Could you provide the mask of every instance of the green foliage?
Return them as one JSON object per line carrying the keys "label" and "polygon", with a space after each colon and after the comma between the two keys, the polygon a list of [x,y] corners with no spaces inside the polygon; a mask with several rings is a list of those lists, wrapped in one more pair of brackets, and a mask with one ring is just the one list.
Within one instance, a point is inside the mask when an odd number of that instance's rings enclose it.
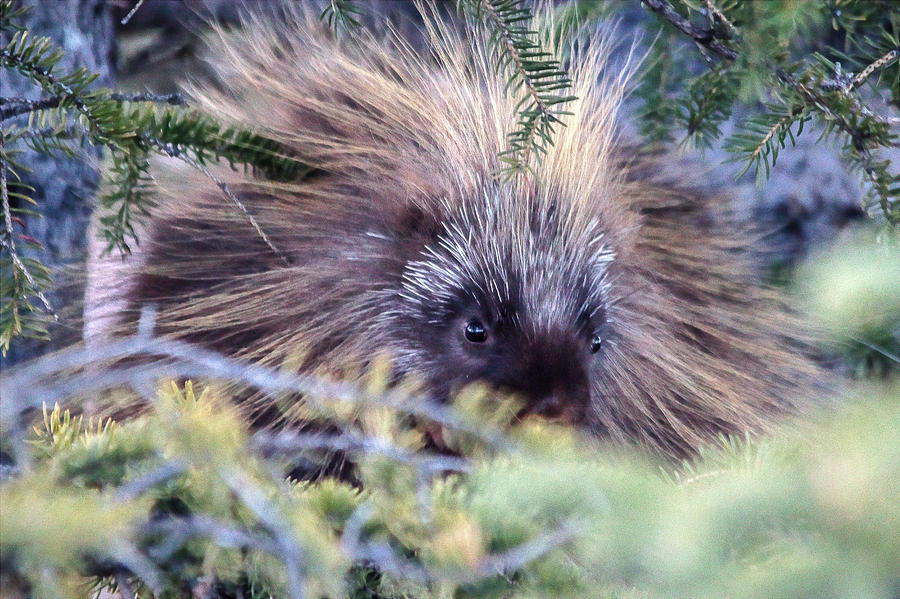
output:
{"label": "green foliage", "polygon": [[[753,166],[760,181],[767,178],[780,152],[813,120],[825,134],[842,140],[845,162],[861,174],[867,191],[867,207],[874,216],[880,215],[889,226],[900,226],[900,174],[879,152],[899,146],[898,117],[890,109],[900,107],[900,16],[890,1],[848,0],[773,2],[650,0],[644,3],[664,24],[650,52],[638,92],[645,102],[640,111],[642,133],[651,141],[669,141],[678,133],[696,145],[707,146],[721,137],[720,125],[730,117],[737,102],[752,105],[756,114],[738,121],[738,129],[724,144],[737,161],[747,163],[741,174]],[[704,73],[692,70],[698,51],[709,67]],[[877,107],[877,98],[885,92],[892,97],[887,107]]]}
{"label": "green foliage", "polygon": [[[34,441],[36,461],[30,470],[0,486],[0,547],[8,581],[22,580],[33,597],[51,596],[63,589],[127,584],[142,596],[187,597],[202,584],[215,597],[249,596],[266,597],[608,597],[893,597],[900,530],[896,516],[900,470],[900,388],[863,389],[839,411],[823,415],[808,443],[791,433],[763,441],[729,439],[706,450],[695,462],[678,467],[632,452],[600,447],[546,423],[528,421],[509,430],[509,443],[492,451],[478,450],[467,456],[467,472],[422,479],[415,465],[372,455],[361,459],[357,487],[335,479],[289,483],[282,482],[283,460],[260,457],[236,415],[208,393],[198,396],[188,387],[164,386],[154,413],[124,425],[85,426],[56,409]],[[124,478],[114,469],[98,468],[92,480],[70,475],[82,464],[88,447],[116,463],[126,454]],[[407,432],[389,440],[415,446]]]}
{"label": "green foliage", "polygon": [[737,154],[736,161],[745,161],[746,165],[738,176],[747,172],[751,167],[755,168],[758,180],[769,177],[771,168],[775,167],[780,149],[785,149],[788,138],[792,145],[796,145],[796,137],[802,133],[804,125],[811,117],[799,115],[802,109],[799,105],[790,107],[786,112],[782,105],[768,104],[765,112],[748,118],[743,124],[743,129],[730,137],[725,148]]}
{"label": "green foliage", "polygon": [[847,363],[852,367],[857,378],[887,378],[900,372],[900,295],[897,290],[900,279],[900,239],[874,241],[863,237],[846,240],[834,248],[820,252],[816,260],[800,271],[797,284],[808,304],[811,312],[819,316],[830,337],[837,341]]}
{"label": "green foliage", "polygon": [[[50,271],[41,263],[33,258],[20,258],[16,252],[18,238],[19,246],[41,249],[39,242],[31,237],[14,231],[14,226],[24,226],[24,218],[36,216],[34,210],[26,206],[35,204],[28,194],[32,189],[22,182],[15,168],[17,165],[10,156],[5,164],[0,164],[0,195],[4,216],[4,227],[0,234],[0,242],[4,250],[0,258],[0,355],[5,354],[13,338],[22,335],[33,338],[45,340],[49,338],[43,308],[50,309],[50,305],[43,292],[51,287]],[[9,156],[14,155],[13,150],[7,153],[2,138],[0,140],[0,163],[3,155]],[[25,206],[11,206],[10,200],[18,198]],[[42,302],[42,306],[35,305],[37,301]]]}
{"label": "green foliage", "polygon": [[[5,484],[0,492],[0,499],[4,507],[0,512],[0,528],[4,532],[0,541],[0,560],[11,565],[23,579],[28,579],[34,597],[60,596],[62,588],[73,587],[73,568],[81,564],[86,555],[98,562],[107,560],[123,563],[137,551],[129,542],[134,527],[146,513],[146,501],[140,500],[124,503],[116,500],[111,493],[61,484],[48,471]],[[47,529],[48,515],[52,515],[53,531]],[[66,596],[77,596],[70,591]]]}

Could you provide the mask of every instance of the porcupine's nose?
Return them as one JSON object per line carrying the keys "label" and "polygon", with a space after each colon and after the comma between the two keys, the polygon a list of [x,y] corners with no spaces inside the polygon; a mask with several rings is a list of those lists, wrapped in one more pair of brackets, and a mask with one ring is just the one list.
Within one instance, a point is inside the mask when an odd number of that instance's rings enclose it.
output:
{"label": "porcupine's nose", "polygon": [[552,348],[546,347],[541,351],[532,351],[520,365],[513,380],[504,381],[504,386],[515,392],[526,403],[520,416],[536,415],[570,424],[578,424],[582,419],[589,400],[589,388],[587,372],[584,364],[567,351],[552,351]]}
{"label": "porcupine's nose", "polygon": [[568,424],[576,424],[581,421],[588,401],[587,385],[573,381],[568,381],[545,393],[531,393],[523,394],[527,402],[521,416],[535,415],[554,420],[558,420]]}

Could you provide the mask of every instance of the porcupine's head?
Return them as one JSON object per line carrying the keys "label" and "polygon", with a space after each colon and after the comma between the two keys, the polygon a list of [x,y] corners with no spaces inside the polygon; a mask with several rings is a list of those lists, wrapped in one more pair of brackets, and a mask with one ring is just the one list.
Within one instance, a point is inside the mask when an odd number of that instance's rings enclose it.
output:
{"label": "porcupine's head", "polygon": [[607,308],[611,264],[616,258],[598,221],[584,227],[570,217],[564,205],[542,202],[534,197],[513,197],[497,185],[488,185],[484,196],[456,206],[448,206],[431,242],[405,268],[398,296],[399,306],[384,316],[396,330],[397,361],[404,368],[428,378],[432,392],[443,398],[464,385],[477,381],[516,395],[524,403],[523,412],[559,418],[581,424],[592,399],[591,383],[602,369],[604,345],[610,343],[613,330]]}

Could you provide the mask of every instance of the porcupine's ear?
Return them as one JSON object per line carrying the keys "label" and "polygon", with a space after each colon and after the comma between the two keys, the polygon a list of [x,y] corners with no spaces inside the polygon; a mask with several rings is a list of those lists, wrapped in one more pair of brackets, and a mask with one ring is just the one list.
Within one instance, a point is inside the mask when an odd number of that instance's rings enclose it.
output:
{"label": "porcupine's ear", "polygon": [[404,262],[410,261],[419,258],[425,246],[433,244],[441,233],[441,221],[433,211],[426,211],[413,202],[395,207],[396,212],[392,215],[393,221],[393,229],[392,234],[395,246]]}

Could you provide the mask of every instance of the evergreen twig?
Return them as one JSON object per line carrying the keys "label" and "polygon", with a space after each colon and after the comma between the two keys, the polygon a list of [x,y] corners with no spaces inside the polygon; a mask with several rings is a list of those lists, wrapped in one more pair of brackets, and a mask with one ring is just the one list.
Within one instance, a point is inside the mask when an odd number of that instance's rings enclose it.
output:
{"label": "evergreen twig", "polygon": [[[891,130],[900,124],[900,118],[878,116],[853,93],[875,72],[894,64],[900,55],[896,34],[884,36],[894,47],[883,49],[856,76],[842,75],[839,63],[835,65],[817,53],[812,57],[819,62],[808,67],[798,76],[798,66],[789,62],[776,43],[772,52],[749,46],[725,11],[710,0],[705,0],[707,18],[714,24],[708,28],[697,27],[677,11],[669,0],[644,0],[643,4],[696,43],[701,50],[708,48],[722,59],[721,65],[713,65],[714,70],[695,79],[687,85],[687,119],[677,119],[686,124],[688,136],[701,140],[705,137],[717,138],[720,134],[718,126],[729,114],[737,94],[721,93],[718,98],[712,93],[717,87],[697,87],[705,77],[718,84],[737,89],[725,79],[726,75],[772,81],[766,93],[777,95],[772,89],[778,87],[785,93],[777,102],[767,101],[767,113],[748,119],[726,144],[726,148],[745,158],[747,165],[739,176],[755,163],[759,181],[768,176],[780,149],[784,147],[786,138],[795,139],[790,127],[800,122],[800,127],[813,116],[819,117],[828,132],[837,130],[849,140],[844,149],[845,160],[859,167],[887,222],[900,226],[900,177],[889,172],[887,162],[876,157],[878,147],[900,147],[900,142]],[[648,101],[661,102],[659,90],[648,90],[643,93]],[[732,5],[731,9],[756,10],[754,4]],[[642,114],[655,119],[654,109],[649,106]],[[661,109],[659,118],[664,118],[667,110]],[[823,68],[831,68],[833,74],[823,72]],[[752,31],[753,24],[746,24],[744,28]],[[654,127],[644,126],[644,130],[655,131]],[[699,96],[695,95],[698,88],[704,92]],[[685,3],[689,11],[694,9],[689,3]]]}
{"label": "evergreen twig", "polygon": [[559,62],[536,41],[537,33],[528,29],[534,18],[525,0],[458,0],[458,5],[467,7],[478,18],[485,18],[491,27],[491,39],[501,68],[511,68],[506,85],[514,89],[524,88],[524,96],[520,101],[517,127],[508,134],[509,149],[501,152],[499,159],[508,166],[502,169],[508,179],[521,172],[532,171],[531,159],[540,160],[547,147],[553,145],[554,126],[564,124],[560,117],[568,114],[563,108],[564,104],[577,98],[566,94],[572,82]]}
{"label": "evergreen twig", "polygon": [[2,240],[3,246],[7,248],[18,272],[24,276],[33,289],[38,290],[37,295],[49,312],[53,312],[53,308],[43,292],[39,291],[39,287],[16,251],[15,234],[12,227],[13,219],[10,206],[7,182],[7,175],[8,165],[5,158],[3,136],[0,134],[0,198],[2,205],[5,229],[5,235]]}
{"label": "evergreen twig", "polygon": [[782,69],[777,69],[777,74],[780,79],[798,92],[809,104],[813,105],[819,110],[842,131],[850,138],[853,151],[859,156],[863,172],[877,192],[882,211],[892,224],[900,223],[900,219],[892,213],[890,196],[892,195],[884,180],[888,176],[878,165],[872,151],[869,146],[869,139],[843,114],[831,108],[830,102],[818,91],[807,86]]}
{"label": "evergreen twig", "polygon": [[848,93],[861,85],[876,71],[886,66],[900,57],[900,48],[893,48],[867,66],[861,71],[853,77],[851,84],[847,88]]}
{"label": "evergreen twig", "polygon": [[[5,133],[0,129],[0,200],[4,225],[4,230],[0,242],[7,251],[12,264],[12,275],[13,285],[17,288],[10,297],[3,297],[3,312],[8,312],[9,322],[3,323],[3,327],[0,333],[0,352],[5,354],[13,337],[22,333],[24,327],[19,313],[20,309],[18,300],[33,295],[37,297],[54,320],[59,319],[44,291],[43,285],[39,284],[17,252],[13,225],[14,219],[10,205],[7,175],[9,169],[4,141]],[[23,285],[18,281],[23,276],[27,282],[27,286]],[[27,310],[31,307],[26,302],[23,307]]]}
{"label": "evergreen twig", "polygon": [[[57,108],[70,98],[66,96],[57,95],[39,100],[29,100],[17,98],[0,98],[0,122],[16,116],[50,108]],[[173,105],[187,105],[186,101],[180,93],[169,94],[153,94],[149,93],[133,94],[112,93],[107,96],[111,100],[122,102],[149,102]]]}
{"label": "evergreen twig", "polygon": [[732,61],[738,57],[738,52],[727,46],[714,29],[702,29],[695,26],[679,14],[667,0],[642,0],[642,3],[699,44],[710,49],[722,58]]}
{"label": "evergreen twig", "polygon": [[359,18],[363,15],[363,11],[354,0],[329,0],[320,15],[320,19],[326,21],[328,25],[336,34],[340,29],[347,30],[354,30],[359,28],[361,25]]}
{"label": "evergreen twig", "polygon": [[[79,70],[64,79],[53,74],[52,69],[62,56],[59,52],[50,53],[50,40],[45,38],[28,45],[26,32],[18,32],[5,49],[0,50],[0,65],[15,68],[27,76],[31,75],[45,89],[61,97],[58,104],[70,103],[85,117],[96,135],[107,137],[104,129],[85,101],[82,94],[86,86],[95,79],[96,75],[86,77],[85,70]],[[71,79],[77,81],[76,87],[72,87],[66,82]],[[36,54],[38,60],[27,60],[32,54]],[[38,59],[46,57],[43,62]]]}

